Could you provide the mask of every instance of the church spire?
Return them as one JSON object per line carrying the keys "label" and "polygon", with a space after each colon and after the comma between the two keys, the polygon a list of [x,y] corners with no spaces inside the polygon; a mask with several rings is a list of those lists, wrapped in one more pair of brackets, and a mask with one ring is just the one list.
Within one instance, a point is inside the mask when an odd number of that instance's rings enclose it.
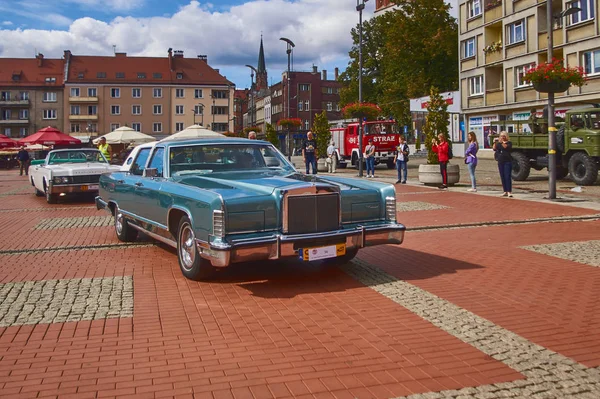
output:
{"label": "church spire", "polygon": [[256,84],[256,91],[260,91],[268,88],[268,79],[266,67],[264,51],[262,33],[261,38],[259,54],[257,69]]}
{"label": "church spire", "polygon": [[261,35],[260,49],[259,52],[258,65],[257,70],[259,74],[262,73],[266,73],[265,57],[264,54],[263,42],[262,33]]}

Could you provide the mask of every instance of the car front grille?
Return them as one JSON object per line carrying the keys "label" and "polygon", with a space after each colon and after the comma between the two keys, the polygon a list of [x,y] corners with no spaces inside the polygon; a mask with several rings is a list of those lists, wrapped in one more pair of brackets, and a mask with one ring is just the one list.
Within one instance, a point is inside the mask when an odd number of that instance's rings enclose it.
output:
{"label": "car front grille", "polygon": [[287,197],[287,234],[302,234],[323,232],[337,230],[340,223],[340,197],[338,193],[329,193],[317,195],[296,195]]}
{"label": "car front grille", "polygon": [[81,176],[72,176],[72,180],[73,184],[97,183],[98,183],[100,179],[100,175],[83,175]]}

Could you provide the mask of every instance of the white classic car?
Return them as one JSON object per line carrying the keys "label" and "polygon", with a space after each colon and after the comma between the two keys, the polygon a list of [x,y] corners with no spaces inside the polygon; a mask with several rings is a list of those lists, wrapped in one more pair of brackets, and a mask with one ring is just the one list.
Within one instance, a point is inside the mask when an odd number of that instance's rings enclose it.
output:
{"label": "white classic car", "polygon": [[59,196],[63,196],[72,193],[98,193],[100,175],[107,172],[118,171],[120,166],[110,164],[98,149],[81,148],[77,149],[52,150],[44,160],[33,161],[29,168],[29,174],[31,183],[34,187],[37,196],[46,196],[47,203],[56,203]]}

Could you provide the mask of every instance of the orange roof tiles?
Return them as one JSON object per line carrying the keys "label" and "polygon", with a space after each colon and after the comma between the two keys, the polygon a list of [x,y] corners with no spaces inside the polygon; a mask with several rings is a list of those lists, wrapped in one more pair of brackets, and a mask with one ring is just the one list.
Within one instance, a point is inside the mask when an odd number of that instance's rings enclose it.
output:
{"label": "orange roof tiles", "polygon": [[[42,86],[55,87],[59,87],[63,85],[64,64],[62,59],[46,59],[41,56],[41,66],[39,66],[40,60],[35,58],[30,59],[8,58],[0,58],[0,86],[25,87],[38,87]],[[54,78],[54,82],[46,82],[46,78]]]}

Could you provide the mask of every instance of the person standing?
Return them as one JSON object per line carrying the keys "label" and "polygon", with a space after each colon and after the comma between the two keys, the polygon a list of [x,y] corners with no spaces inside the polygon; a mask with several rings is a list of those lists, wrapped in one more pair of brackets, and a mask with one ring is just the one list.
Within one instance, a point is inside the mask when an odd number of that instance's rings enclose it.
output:
{"label": "person standing", "polygon": [[509,139],[507,131],[501,131],[499,138],[494,139],[493,149],[495,152],[495,158],[498,162],[498,166],[503,188],[503,192],[502,196],[509,197],[513,197],[512,192],[512,179],[511,175],[512,169],[512,158],[511,154],[512,148],[512,143]]}
{"label": "person standing", "polygon": [[334,173],[336,172],[337,154],[336,156],[335,146],[333,141],[331,141],[330,144],[327,149],[327,157],[326,161],[328,169],[328,173]]}
{"label": "person standing", "polygon": [[367,178],[374,178],[375,154],[375,147],[373,144],[373,139],[369,137],[368,144],[365,148],[366,167],[367,171]]}
{"label": "person standing", "polygon": [[449,145],[446,139],[444,134],[440,133],[436,141],[435,137],[432,141],[432,151],[437,153],[438,158],[440,167],[440,171],[442,178],[442,185],[438,187],[441,189],[448,189],[447,182],[447,166],[449,159],[448,153],[449,149]]}
{"label": "person standing", "polygon": [[248,134],[248,139],[252,140],[256,140],[257,138],[256,132],[254,131],[250,131]]}
{"label": "person standing", "polygon": [[316,140],[314,140],[313,134],[310,130],[307,134],[307,139],[303,142],[302,147],[302,154],[303,158],[306,168],[306,174],[309,174],[309,170],[312,165],[312,174],[317,174],[317,156],[318,158],[317,145]]}
{"label": "person standing", "polygon": [[[404,135],[400,135],[399,140],[399,144],[396,148],[394,160],[396,167],[398,175],[398,179],[396,183],[406,184],[407,178],[407,166],[409,155],[409,148],[405,141]],[[404,173],[404,178],[402,177]]]}
{"label": "person standing", "polygon": [[23,175],[23,171],[26,171],[25,172],[26,177],[28,174],[28,170],[30,159],[29,153],[25,150],[24,146],[21,146],[19,151],[17,154],[17,158],[19,163],[20,175],[21,176]]}
{"label": "person standing", "polygon": [[111,161],[112,147],[106,142],[106,138],[104,137],[100,137],[99,141],[98,148],[103,155],[109,163]]}
{"label": "person standing", "polygon": [[475,171],[477,164],[477,154],[479,147],[476,137],[475,133],[471,131],[468,134],[468,141],[469,145],[465,153],[465,162],[467,166],[470,176],[471,182],[472,187],[466,191],[473,192],[477,192],[476,183]]}

